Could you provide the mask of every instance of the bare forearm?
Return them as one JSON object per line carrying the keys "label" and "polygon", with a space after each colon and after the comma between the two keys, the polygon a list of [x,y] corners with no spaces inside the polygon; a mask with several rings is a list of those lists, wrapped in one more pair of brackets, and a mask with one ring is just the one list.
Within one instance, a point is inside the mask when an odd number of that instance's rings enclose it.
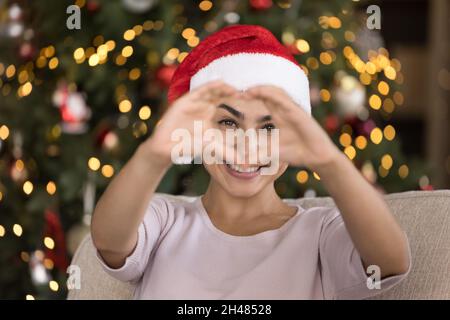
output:
{"label": "bare forearm", "polygon": [[139,225],[143,219],[148,203],[165,173],[170,166],[170,162],[164,161],[150,150],[144,142],[137,150],[133,156],[113,180],[97,203],[93,217],[92,224],[92,237],[97,248],[102,254],[107,253],[123,255],[131,252],[134,248],[137,237],[137,232]]}
{"label": "bare forearm", "polygon": [[380,267],[382,276],[393,274],[403,273],[408,266],[407,245],[404,234],[381,195],[368,183],[354,166],[343,154],[339,153],[331,162],[317,169],[324,186],[333,198],[342,215],[348,231],[366,266],[374,264]]}

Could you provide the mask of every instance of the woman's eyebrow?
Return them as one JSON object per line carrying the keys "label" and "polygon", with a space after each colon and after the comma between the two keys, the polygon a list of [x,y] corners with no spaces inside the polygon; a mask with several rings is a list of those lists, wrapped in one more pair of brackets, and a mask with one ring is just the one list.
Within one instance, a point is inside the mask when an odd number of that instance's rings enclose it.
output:
{"label": "woman's eyebrow", "polygon": [[261,117],[258,119],[258,122],[264,122],[272,120],[272,116],[270,115],[266,115]]}
{"label": "woman's eyebrow", "polygon": [[217,107],[220,108],[224,109],[236,117],[242,119],[244,119],[244,114],[241,112],[237,110],[226,104],[222,104],[224,103],[221,104]]}

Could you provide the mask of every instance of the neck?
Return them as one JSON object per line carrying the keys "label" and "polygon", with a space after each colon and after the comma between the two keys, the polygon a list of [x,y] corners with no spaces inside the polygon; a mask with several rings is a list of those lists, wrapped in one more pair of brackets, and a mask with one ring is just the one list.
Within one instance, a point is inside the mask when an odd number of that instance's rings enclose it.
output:
{"label": "neck", "polygon": [[272,214],[277,212],[281,213],[291,209],[284,203],[275,191],[273,183],[269,185],[258,193],[250,197],[237,197],[230,194],[218,184],[212,181],[209,185],[207,190],[202,198],[202,202],[209,215],[220,215],[224,220],[235,221],[243,218],[248,219],[254,218],[259,216]]}

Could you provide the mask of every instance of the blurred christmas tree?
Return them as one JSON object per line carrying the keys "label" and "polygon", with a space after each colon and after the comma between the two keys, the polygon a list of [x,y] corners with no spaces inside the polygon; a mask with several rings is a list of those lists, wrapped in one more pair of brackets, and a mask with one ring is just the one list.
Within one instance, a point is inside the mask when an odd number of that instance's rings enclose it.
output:
{"label": "blurred christmas tree", "polygon": [[[390,57],[378,32],[366,29],[364,16],[359,16],[351,0],[325,1],[293,0],[207,1],[144,0],[12,1],[0,0],[0,268],[0,298],[64,298],[66,291],[66,271],[68,260],[80,238],[87,233],[89,220],[95,201],[113,176],[129,158],[139,143],[148,137],[166,104],[165,90],[177,65],[203,37],[229,23],[260,24],[270,29],[294,54],[310,79],[313,114],[366,178],[380,189],[389,192],[431,187],[419,163],[405,160],[394,127],[388,123],[396,107],[402,105],[403,97],[399,88],[403,80],[400,61]],[[162,183],[158,191],[178,194],[199,194],[206,189],[208,178],[201,166],[173,166]],[[282,197],[293,197],[325,194],[317,175],[303,168],[290,168],[277,183],[277,189]],[[81,8],[81,30],[70,30],[66,27],[67,7],[73,4]]]}

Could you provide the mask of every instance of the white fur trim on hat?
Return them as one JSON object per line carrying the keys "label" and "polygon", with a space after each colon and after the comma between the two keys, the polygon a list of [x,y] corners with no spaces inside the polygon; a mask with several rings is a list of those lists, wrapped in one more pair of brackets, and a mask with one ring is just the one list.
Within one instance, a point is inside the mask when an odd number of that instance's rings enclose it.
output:
{"label": "white fur trim on hat", "polygon": [[239,90],[244,90],[257,85],[273,85],[284,89],[291,98],[298,104],[309,114],[311,114],[311,110],[309,90],[309,82],[304,72],[299,66],[288,60],[278,56],[265,53],[240,53],[222,57],[213,61],[193,75],[190,81],[190,91],[208,82],[219,79]]}

